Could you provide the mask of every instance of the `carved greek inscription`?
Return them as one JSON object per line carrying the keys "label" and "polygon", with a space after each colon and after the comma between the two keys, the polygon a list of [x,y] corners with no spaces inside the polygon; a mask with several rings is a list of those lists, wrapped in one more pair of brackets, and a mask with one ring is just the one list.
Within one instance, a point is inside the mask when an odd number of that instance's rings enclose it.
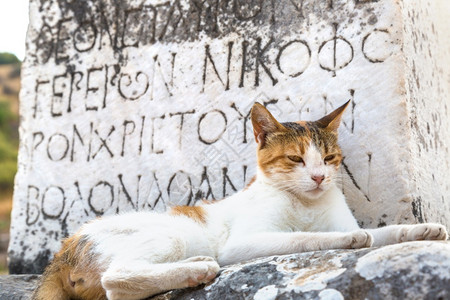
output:
{"label": "carved greek inscription", "polygon": [[[86,90],[85,88],[86,93],[85,95],[86,103],[85,105],[86,111],[92,110],[96,111],[100,108],[106,108],[107,83],[107,67],[101,66],[103,67],[93,67],[88,69],[87,71]],[[105,83],[104,85],[100,85],[94,84],[100,81]],[[102,94],[100,94],[102,88],[104,89]]]}
{"label": "carved greek inscription", "polygon": [[[277,56],[276,61],[277,66],[281,73],[286,74],[294,78],[299,76],[305,71],[309,64],[311,60],[311,50],[306,41],[300,40],[292,40],[285,45],[281,47],[279,51]],[[295,64],[291,63],[295,61]]]}
{"label": "carved greek inscription", "polygon": [[100,216],[104,214],[108,208],[112,206],[114,202],[114,193],[113,186],[108,182],[104,181],[100,181],[94,186],[90,189],[89,193],[88,202],[89,206],[94,213],[98,216]]}
{"label": "carved greek inscription", "polygon": [[[117,174],[116,178],[112,180],[99,180],[87,185],[79,179],[68,185],[50,185],[46,187],[28,186],[26,218],[27,225],[33,225],[41,219],[54,220],[60,220],[77,211],[72,211],[75,200],[85,204],[84,211],[85,215],[100,216],[108,213],[130,210],[138,210],[146,208],[154,208],[161,204],[165,207],[166,198],[174,199],[176,205],[191,205],[195,200],[216,198],[213,189],[210,178],[221,177],[221,186],[222,198],[243,187],[241,183],[246,181],[247,166],[243,165],[242,170],[242,177],[238,180],[230,178],[228,168],[223,168],[218,174],[214,174],[205,166],[200,176],[196,177],[183,171],[178,171],[168,176],[160,176],[156,173],[132,176],[131,177],[121,173]],[[141,188],[148,185],[152,187],[143,195]],[[78,195],[78,199],[68,199],[67,194]]]}
{"label": "carved greek inscription", "polygon": [[[182,145],[183,129],[184,124],[185,120],[185,116],[188,115],[194,114],[196,112],[195,110],[191,110],[191,111],[180,112],[174,113],[170,113],[169,116],[171,118],[175,116],[179,116],[179,122],[177,128],[179,128],[179,132],[178,137],[179,135],[178,141],[179,149],[182,149]],[[199,128],[200,128],[200,120],[198,124]],[[199,135],[200,137],[200,132]]]}
{"label": "carved greek inscription", "polygon": [[51,105],[51,113],[52,117],[55,117],[62,116],[62,104],[64,94],[63,92],[66,86],[66,73],[64,74],[54,76],[53,81],[52,89],[53,91],[53,95]]}
{"label": "carved greek inscription", "polygon": [[343,121],[344,126],[353,134],[355,129],[355,111],[356,103],[354,98],[355,90],[351,89],[349,90],[350,94],[351,98],[350,97],[351,103],[351,120],[350,122],[346,121]]}
{"label": "carved greek inscription", "polygon": [[[227,120],[226,116],[223,112],[218,110],[214,110],[214,111],[203,114],[200,118],[198,124],[198,136],[200,141],[205,144],[210,145],[218,141],[221,137],[225,131],[227,126]],[[214,130],[212,133],[208,132],[211,127],[214,127],[218,130]]]}
{"label": "carved greek inscription", "polygon": [[56,133],[56,134],[51,135],[48,141],[47,148],[47,154],[49,159],[53,161],[59,161],[63,159],[67,156],[69,149],[69,142],[68,138],[64,135],[60,133]]}
{"label": "carved greek inscription", "polygon": [[70,87],[69,92],[67,109],[67,113],[70,113],[72,110],[72,99],[74,92],[74,88],[76,91],[80,91],[82,88],[80,85],[80,83],[83,78],[83,73],[78,71],[73,71],[75,72],[70,72]]}
{"label": "carved greek inscription", "polygon": [[334,22],[333,27],[333,35],[332,39],[323,42],[319,48],[318,55],[319,53],[319,63],[321,68],[325,70],[330,71],[336,77],[336,71],[341,69],[347,66],[353,59],[354,54],[353,50],[353,46],[344,38],[340,36],[337,36],[338,24]]}
{"label": "carved greek inscription", "polygon": [[123,73],[120,75],[118,84],[119,90],[120,95],[127,100],[133,101],[138,99],[144,95],[147,91],[149,87],[149,80],[148,76],[144,73],[139,71],[133,77],[129,74]]}
{"label": "carved greek inscription", "polygon": [[41,28],[38,36],[35,43],[36,45],[36,56],[38,59],[38,63],[39,63],[43,64],[48,62],[54,50],[53,36],[52,32],[52,28],[45,22],[43,22],[43,24]]}
{"label": "carved greek inscription", "polygon": [[51,82],[48,80],[38,80],[37,78],[35,88],[35,98],[34,105],[32,108],[33,114],[33,118],[36,118],[38,111],[40,111],[40,108],[39,103],[41,102],[38,98],[43,96],[41,95],[47,95],[50,93],[46,93],[40,89],[43,87],[41,86],[49,84]]}
{"label": "carved greek inscription", "polygon": [[[277,9],[278,5],[287,7],[295,13],[296,18],[292,20],[295,24],[304,22],[305,13],[319,13],[324,10],[337,11],[343,4],[335,5],[334,0],[328,0],[319,2],[302,0],[284,0],[277,5],[277,1],[269,0],[258,0],[244,1],[240,0],[226,1],[215,0],[189,1],[174,0],[154,4],[128,5],[120,5],[116,3],[99,1],[85,12],[86,16],[81,18],[67,10],[61,10],[62,18],[57,22],[49,23],[43,16],[38,38],[34,41],[37,52],[36,56],[40,63],[46,63],[53,57],[57,65],[72,59],[75,53],[87,53],[102,49],[108,45],[116,52],[120,53],[127,48],[136,48],[161,42],[193,41],[200,38],[201,34],[209,35],[214,38],[222,37],[231,32],[236,32],[246,28],[249,22],[258,22],[258,26],[266,26],[281,25],[284,18],[282,10]],[[342,68],[351,61],[351,52],[354,48],[344,37],[336,35],[336,30],[333,38],[322,45],[324,55],[328,57],[331,51],[331,60],[323,58],[321,64],[327,70],[335,71]],[[249,34],[253,39],[257,40],[256,62],[259,66],[255,72],[260,72],[259,68],[269,76],[272,81],[277,81],[263,59],[268,46],[273,47],[256,38],[255,34]],[[364,7],[364,5],[372,5],[378,0],[355,0],[356,7]],[[278,42],[270,39],[269,44]],[[221,20],[229,20],[226,24]]]}
{"label": "carved greek inscription", "polygon": [[243,121],[242,127],[243,129],[243,138],[242,143],[247,143],[247,127],[251,112],[251,110],[250,109],[246,115],[245,115],[237,108],[235,103],[231,103],[231,105],[230,105],[239,115],[239,119]]}
{"label": "carved greek inscription", "polygon": [[210,63],[214,72],[216,76],[224,87],[225,87],[225,91],[229,89],[229,76],[230,64],[230,60],[232,53],[232,47],[233,43],[231,41],[229,44],[228,53],[226,82],[224,82],[217,69],[213,59],[210,52],[210,47],[209,45],[205,45],[205,56],[203,72],[203,84],[202,91],[204,91],[204,89],[206,82],[207,78],[207,74],[208,62]]}
{"label": "carved greek inscription", "polygon": [[[164,73],[163,68],[158,58],[158,55],[154,56],[153,59],[154,62],[152,71],[151,94],[151,100],[155,99],[154,98],[154,90],[158,85],[157,79],[158,80],[163,83],[163,86],[165,89],[169,98],[173,96],[172,89],[174,84],[173,79],[174,81],[173,74],[174,76],[175,61],[177,53],[171,53],[171,69],[170,74],[166,75]],[[170,77],[170,81],[166,79]],[[146,91],[141,94],[144,95]]]}
{"label": "carved greek inscription", "polygon": [[[293,39],[285,41],[272,38],[264,40],[260,37],[244,39],[240,42],[230,41],[226,43],[225,49],[207,44],[204,47],[203,71],[201,79],[201,92],[205,92],[205,88],[215,82],[219,82],[224,92],[234,87],[245,88],[249,83],[246,78],[254,77],[252,87],[259,87],[263,80],[267,80],[274,86],[282,80],[300,79],[304,73],[314,64],[318,64],[324,71],[330,72],[332,76],[336,76],[336,72],[345,68],[353,61],[355,47],[344,37],[338,34],[338,24],[331,25],[332,33],[332,38],[321,42],[320,46],[314,50],[318,53],[313,53],[313,41],[306,39]],[[73,98],[83,98],[85,111],[98,111],[108,106],[107,99],[109,94],[118,92],[120,97],[124,101],[143,101],[143,99],[157,100],[173,98],[178,91],[175,72],[182,73],[185,77],[193,70],[191,66],[176,66],[177,59],[184,60],[183,54],[171,51],[163,52],[153,56],[151,67],[134,69],[129,71],[117,64],[92,66],[84,70],[77,70],[72,67],[65,72],[46,79],[40,78],[36,81],[36,93],[35,104],[33,108],[33,118],[40,112],[41,101],[47,101],[39,99],[39,95],[44,93],[46,83],[51,85],[52,93],[50,113],[52,117],[60,117],[67,113],[73,112],[75,108]],[[360,50],[369,63],[383,63],[392,53],[389,51],[376,49],[387,49],[379,45],[379,40],[390,37],[389,32],[383,29],[375,29],[362,38]],[[312,60],[313,55],[317,57],[317,61]],[[391,40],[383,43],[393,43]],[[192,73],[192,77],[199,74]],[[189,67],[184,71],[183,67]],[[82,108],[78,105],[77,109]]]}
{"label": "carved greek inscription", "polygon": [[73,34],[73,45],[76,51],[81,52],[85,52],[89,51],[94,48],[96,42],[97,36],[97,28],[93,21],[85,21],[81,23],[80,22],[80,26],[76,28]]}
{"label": "carved greek inscription", "polygon": [[65,194],[63,189],[59,187],[55,186],[49,186],[44,192],[42,196],[42,211],[44,218],[54,219],[58,219],[63,213],[66,200]]}
{"label": "carved greek inscription", "polygon": [[35,186],[31,185],[29,185],[27,189],[27,196],[26,217],[26,224],[30,226],[36,223],[40,215],[39,194],[39,188]]}
{"label": "carved greek inscription", "polygon": [[362,48],[361,50],[365,58],[369,61],[373,63],[381,63],[385,61],[388,57],[392,55],[392,46],[393,42],[391,39],[389,31],[385,29],[375,29],[369,33],[363,38],[362,43]]}
{"label": "carved greek inscription", "polygon": [[362,193],[365,199],[369,202],[371,202],[371,201],[368,195],[370,184],[370,168],[371,166],[372,154],[370,153],[367,154],[368,160],[368,169],[369,175],[366,190],[365,192],[358,183],[350,169],[344,160],[342,161],[342,165],[343,169],[347,174],[351,180],[352,184]]}
{"label": "carved greek inscription", "polygon": [[273,41],[273,39],[269,40],[266,45],[262,46],[262,39],[258,37],[257,42],[257,48],[255,72],[256,72],[255,77],[255,86],[259,86],[260,78],[260,66],[261,66],[265,73],[269,76],[271,80],[273,85],[277,84],[278,80],[273,76],[270,70],[264,61],[266,59],[263,59],[264,52],[266,52],[270,45]]}
{"label": "carved greek inscription", "polygon": [[70,39],[71,41],[69,30],[67,27],[68,23],[72,22],[72,18],[64,18],[59,21],[57,25],[57,30],[55,48],[55,62],[58,64],[69,59],[69,54],[68,56],[67,52],[70,47]]}

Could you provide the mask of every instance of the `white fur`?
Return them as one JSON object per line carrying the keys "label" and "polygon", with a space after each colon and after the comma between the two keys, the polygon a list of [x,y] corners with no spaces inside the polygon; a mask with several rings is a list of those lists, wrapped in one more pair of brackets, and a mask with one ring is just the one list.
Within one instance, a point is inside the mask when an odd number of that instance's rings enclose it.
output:
{"label": "white fur", "polygon": [[[95,251],[100,254],[101,264],[108,266],[102,277],[102,284],[106,291],[109,299],[139,299],[172,289],[193,286],[210,281],[217,273],[220,265],[231,264],[259,257],[325,249],[370,247],[373,243],[378,246],[387,244],[419,239],[447,239],[447,234],[443,226],[435,224],[407,225],[399,225],[365,231],[359,228],[346,203],[343,195],[333,182],[337,171],[335,167],[327,165],[314,145],[310,145],[304,157],[305,164],[301,164],[290,174],[267,176],[259,169],[256,181],[246,189],[226,199],[213,204],[202,205],[206,212],[206,223],[202,224],[183,216],[175,216],[150,212],[139,212],[103,218],[84,225],[80,233],[95,241]],[[325,179],[319,186],[310,178],[315,175],[324,175]],[[308,192],[317,188],[317,192]],[[285,185],[286,180],[290,186]]]}

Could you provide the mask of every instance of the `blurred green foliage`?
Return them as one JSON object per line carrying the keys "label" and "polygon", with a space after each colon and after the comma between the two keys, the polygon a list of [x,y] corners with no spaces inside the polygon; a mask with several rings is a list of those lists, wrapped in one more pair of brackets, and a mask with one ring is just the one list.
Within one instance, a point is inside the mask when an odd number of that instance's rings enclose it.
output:
{"label": "blurred green foliage", "polygon": [[11,64],[20,63],[20,61],[14,54],[5,52],[0,52],[0,65],[9,64]]}
{"label": "blurred green foliage", "polygon": [[11,111],[9,102],[3,101],[0,100],[0,190],[11,190],[13,187],[14,177],[17,170],[17,154],[18,142],[16,130],[17,118]]}

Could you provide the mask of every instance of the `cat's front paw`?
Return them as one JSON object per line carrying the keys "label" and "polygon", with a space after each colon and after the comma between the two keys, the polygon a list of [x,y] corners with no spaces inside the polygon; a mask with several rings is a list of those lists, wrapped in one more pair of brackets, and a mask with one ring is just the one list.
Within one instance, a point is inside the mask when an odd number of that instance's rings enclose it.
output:
{"label": "cat's front paw", "polygon": [[196,262],[203,261],[216,262],[216,261],[213,257],[207,256],[195,256],[188,258],[182,261],[185,262]]}
{"label": "cat's front paw", "polygon": [[357,249],[362,248],[371,247],[373,243],[373,239],[372,235],[368,232],[364,230],[359,230],[350,233],[351,242],[350,243],[349,248],[353,249]]}
{"label": "cat's front paw", "polygon": [[187,281],[187,287],[193,287],[210,282],[215,278],[220,268],[217,262],[211,258],[207,257],[202,257],[198,256],[189,260],[193,260],[196,262],[191,264],[193,266],[189,269],[189,273]]}
{"label": "cat's front paw", "polygon": [[412,225],[407,227],[402,231],[400,239],[401,242],[409,241],[428,240],[445,240],[449,237],[446,229],[443,225],[431,223],[426,223],[424,224]]}

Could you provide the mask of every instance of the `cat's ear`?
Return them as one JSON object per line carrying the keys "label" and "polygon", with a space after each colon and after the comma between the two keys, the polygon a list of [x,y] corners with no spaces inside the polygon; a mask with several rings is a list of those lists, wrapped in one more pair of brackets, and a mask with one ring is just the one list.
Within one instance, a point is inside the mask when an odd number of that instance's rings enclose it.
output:
{"label": "cat's ear", "polygon": [[322,118],[314,122],[321,128],[331,131],[338,133],[337,132],[342,116],[342,115],[346,108],[349,104],[351,100],[350,100],[329,114]]}
{"label": "cat's ear", "polygon": [[253,127],[253,130],[256,142],[262,147],[265,141],[265,138],[268,134],[281,131],[285,131],[287,129],[283,125],[279,123],[265,107],[259,103],[255,103],[252,108],[251,113],[251,119]]}

